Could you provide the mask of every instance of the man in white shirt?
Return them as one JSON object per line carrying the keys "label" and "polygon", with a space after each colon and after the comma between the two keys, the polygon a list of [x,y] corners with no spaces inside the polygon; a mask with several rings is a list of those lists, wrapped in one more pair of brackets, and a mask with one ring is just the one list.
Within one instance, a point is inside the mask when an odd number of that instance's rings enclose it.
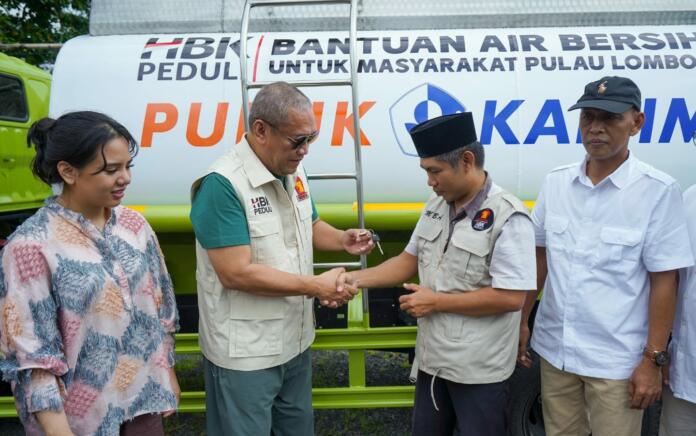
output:
{"label": "man in white shirt", "polygon": [[[677,307],[670,346],[671,364],[663,369],[665,386],[662,399],[662,415],[660,421],[660,436],[696,436],[696,315],[696,267],[679,270],[679,288],[677,300]],[[696,249],[696,184],[684,192],[684,203],[688,220],[688,227],[692,249]]]}
{"label": "man in white shirt", "polygon": [[[545,426],[548,435],[588,435],[634,436],[640,434],[643,410],[660,397],[662,384],[660,368],[669,362],[667,343],[672,324],[676,298],[676,270],[693,265],[680,189],[671,177],[637,159],[628,149],[629,138],[638,133],[644,122],[639,88],[629,78],[605,77],[587,85],[584,94],[570,110],[580,109],[580,132],[587,155],[582,162],[557,168],[547,175],[532,215],[536,235],[538,289],[545,289],[537,313],[531,346],[541,357],[541,391]],[[531,363],[525,349],[529,335],[527,320],[538,293],[530,293],[523,309],[519,358],[522,365]]]}

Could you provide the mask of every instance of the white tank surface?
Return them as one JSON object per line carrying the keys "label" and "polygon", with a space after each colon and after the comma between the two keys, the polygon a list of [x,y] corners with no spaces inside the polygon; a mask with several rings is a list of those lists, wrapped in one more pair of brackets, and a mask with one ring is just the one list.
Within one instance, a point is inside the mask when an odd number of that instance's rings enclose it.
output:
{"label": "white tank surface", "polygon": [[[631,77],[642,91],[646,125],[631,141],[630,149],[637,157],[674,176],[684,188],[696,183],[696,147],[692,140],[696,126],[696,26],[691,24],[638,26],[359,31],[359,88],[365,200],[369,203],[424,202],[430,193],[407,131],[411,125],[439,115],[461,111],[472,111],[480,140],[485,145],[487,169],[496,182],[525,200],[534,200],[544,175],[556,166],[580,160],[585,154],[578,135],[578,113],[566,111],[582,94],[585,83],[610,75]],[[89,109],[105,112],[126,125],[141,144],[127,201],[132,205],[188,205],[190,184],[216,158],[238,142],[243,133],[237,33],[86,36],[73,39],[62,48],[54,68],[50,113],[54,117],[68,111]],[[263,81],[347,78],[349,74],[347,32],[309,32],[254,33],[249,41],[248,74],[254,80]],[[321,133],[304,162],[308,173],[346,172],[352,170],[353,146],[349,88],[309,88],[304,90],[313,102]],[[346,182],[313,181],[313,193],[318,203],[350,203],[355,201],[353,184]]]}

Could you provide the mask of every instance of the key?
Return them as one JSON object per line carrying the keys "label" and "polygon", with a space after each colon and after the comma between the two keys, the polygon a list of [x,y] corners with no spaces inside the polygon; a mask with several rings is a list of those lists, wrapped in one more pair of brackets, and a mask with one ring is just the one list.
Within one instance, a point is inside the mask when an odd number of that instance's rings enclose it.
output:
{"label": "key", "polygon": [[371,230],[372,237],[372,241],[376,244],[377,248],[378,248],[381,255],[384,255],[384,253],[380,243],[380,239],[379,235],[375,232]]}

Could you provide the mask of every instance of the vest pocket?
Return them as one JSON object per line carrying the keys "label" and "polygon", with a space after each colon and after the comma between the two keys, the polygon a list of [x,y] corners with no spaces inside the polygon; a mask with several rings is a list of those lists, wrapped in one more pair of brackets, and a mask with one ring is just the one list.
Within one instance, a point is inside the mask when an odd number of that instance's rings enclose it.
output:
{"label": "vest pocket", "polygon": [[252,263],[268,264],[281,256],[283,252],[282,248],[284,245],[281,239],[279,222],[276,220],[249,220],[249,230],[251,242],[252,256]]}
{"label": "vest pocket", "polygon": [[430,225],[426,226],[424,225],[419,229],[417,234],[418,254],[418,261],[421,266],[428,266],[432,261],[436,254],[434,251],[438,236],[439,236],[442,231],[442,227],[438,225]]}
{"label": "vest pocket", "polygon": [[457,276],[461,278],[470,288],[478,285],[488,270],[487,261],[487,257],[490,252],[490,248],[489,233],[473,234],[469,232],[455,232],[451,241],[452,246],[458,251],[449,254],[453,256],[453,270]]}
{"label": "vest pocket", "polygon": [[441,330],[445,338],[451,341],[466,343],[476,341],[480,334],[480,325],[477,320],[462,315],[446,313],[440,313],[438,317],[438,322],[439,326],[435,330]]}
{"label": "vest pocket", "polygon": [[283,326],[283,317],[278,318],[260,319],[230,319],[230,336],[229,353],[230,357],[255,357],[277,355],[281,354],[282,350]]}

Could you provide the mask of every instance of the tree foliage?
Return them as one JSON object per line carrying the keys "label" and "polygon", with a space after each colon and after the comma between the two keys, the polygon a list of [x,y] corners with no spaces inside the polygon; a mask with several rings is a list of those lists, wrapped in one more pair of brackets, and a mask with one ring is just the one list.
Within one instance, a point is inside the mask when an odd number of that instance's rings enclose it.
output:
{"label": "tree foliage", "polygon": [[[62,43],[75,36],[88,33],[88,21],[90,4],[90,0],[31,0],[27,1],[7,0],[0,0],[0,43]],[[5,51],[7,54],[21,58],[32,64],[38,65],[47,63],[52,64],[57,54],[57,50],[47,49],[14,49]]]}

